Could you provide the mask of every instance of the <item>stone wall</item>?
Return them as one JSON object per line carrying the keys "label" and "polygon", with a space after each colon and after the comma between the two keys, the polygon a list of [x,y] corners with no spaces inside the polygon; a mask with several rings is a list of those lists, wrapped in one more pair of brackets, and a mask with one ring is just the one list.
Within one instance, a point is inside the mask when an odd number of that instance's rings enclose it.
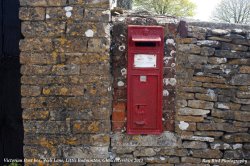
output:
{"label": "stone wall", "polygon": [[25,134],[24,145],[24,150],[25,158],[31,159],[58,158],[56,159],[75,158],[107,158],[110,141],[110,120],[112,95],[111,88],[110,59],[109,53],[110,43],[110,19],[109,0],[20,0],[20,18],[22,21],[22,32],[25,38],[20,43],[22,69],[22,100],[24,127]]}
{"label": "stone wall", "polygon": [[[250,35],[250,27],[246,26],[197,23],[188,23],[187,26],[183,22],[173,18],[152,16],[139,14],[131,14],[114,17],[113,22],[111,51],[114,81],[113,85],[114,89],[112,123],[112,131],[114,132],[111,138],[111,146],[114,157],[122,159],[141,159],[142,163],[132,164],[130,165],[141,165],[145,164],[152,165],[206,165],[211,164],[230,165],[230,160],[241,160],[237,163],[243,163],[250,162],[249,144],[250,140],[249,129],[250,114],[249,109],[250,103]],[[163,61],[164,65],[163,117],[164,131],[161,135],[126,135],[126,78],[127,56],[127,25],[160,25],[165,27],[165,48]],[[226,159],[222,161],[216,161],[211,159]],[[112,164],[115,165],[127,165],[125,164]]]}
{"label": "stone wall", "polygon": [[[176,131],[182,140],[182,146],[189,149],[191,158],[183,158],[180,160],[195,163],[199,163],[201,159],[209,159],[213,158],[239,160],[246,159],[249,164],[250,156],[249,144],[250,140],[249,128],[250,126],[250,41],[250,26],[246,27],[233,25],[222,26],[219,24],[208,24],[209,26],[200,23],[189,23],[187,38],[178,39],[177,68],[177,78],[178,82],[177,93],[177,104],[176,125],[182,130]],[[229,163],[224,163],[224,165],[229,165]]]}
{"label": "stone wall", "polygon": [[[240,162],[250,162],[250,136],[249,132],[250,120],[250,27],[246,26],[204,23],[186,23],[174,18],[136,14],[124,15],[113,18],[111,33],[113,42],[110,42],[110,19],[109,0],[20,0],[21,5],[20,14],[22,21],[22,32],[25,38],[20,42],[22,70],[22,101],[25,136],[24,143],[25,159],[59,159],[58,163],[63,159],[110,159],[114,161],[111,165],[167,165],[171,166],[194,165],[230,165],[230,159]],[[139,25],[159,25],[165,27],[165,36],[163,93],[163,118],[164,132],[159,135],[127,135],[126,130],[126,117],[127,85],[126,81],[127,67],[127,28],[128,24]],[[70,160],[75,163],[64,163],[64,165],[84,165],[80,162]],[[96,165],[90,162],[85,165]],[[226,159],[216,161],[211,159]],[[25,163],[29,165],[37,165],[32,163]],[[121,158],[125,162],[121,164]],[[109,160],[105,164],[110,165]],[[105,163],[95,163],[101,165]]]}

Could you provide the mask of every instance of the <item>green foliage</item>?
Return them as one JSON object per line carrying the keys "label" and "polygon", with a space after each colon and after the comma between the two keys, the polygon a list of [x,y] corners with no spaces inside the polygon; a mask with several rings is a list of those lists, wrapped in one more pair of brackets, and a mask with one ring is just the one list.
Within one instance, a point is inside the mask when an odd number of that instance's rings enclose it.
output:
{"label": "green foliage", "polygon": [[150,11],[157,14],[173,16],[192,16],[194,15],[194,11],[196,7],[196,5],[188,0],[134,0],[134,6],[139,9],[149,10]]}

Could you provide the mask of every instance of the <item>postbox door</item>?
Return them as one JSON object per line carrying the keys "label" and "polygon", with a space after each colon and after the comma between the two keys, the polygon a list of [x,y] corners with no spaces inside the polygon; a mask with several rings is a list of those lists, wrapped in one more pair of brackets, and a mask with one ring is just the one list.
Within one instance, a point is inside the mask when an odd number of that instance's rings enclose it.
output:
{"label": "postbox door", "polygon": [[158,86],[157,88],[158,76],[156,75],[133,75],[132,78],[131,82],[133,86],[132,85],[131,93],[132,91],[131,98],[132,103],[131,106],[133,108],[130,108],[133,113],[131,115],[131,128],[135,130],[141,130],[141,132],[148,130],[152,130],[157,129],[157,115],[156,110],[158,110],[157,105],[157,96]]}

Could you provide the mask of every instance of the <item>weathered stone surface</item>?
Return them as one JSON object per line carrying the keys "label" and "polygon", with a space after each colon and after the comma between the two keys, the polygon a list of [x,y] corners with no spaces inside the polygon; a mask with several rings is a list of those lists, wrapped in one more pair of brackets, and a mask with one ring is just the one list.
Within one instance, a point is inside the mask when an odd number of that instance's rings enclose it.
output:
{"label": "weathered stone surface", "polygon": [[73,146],[85,145],[86,146],[108,146],[109,144],[109,136],[104,134],[92,135],[87,134],[85,135],[67,135],[69,136],[63,135],[36,135],[30,134],[25,136],[25,142],[23,142],[27,145],[36,145],[45,146],[43,145],[52,146],[56,146],[58,143],[59,142],[63,144],[67,144]]}
{"label": "weathered stone surface", "polygon": [[84,87],[82,86],[51,86],[47,87],[44,87],[43,90],[43,94],[45,95],[64,96],[83,96],[84,94]]}
{"label": "weathered stone surface", "polygon": [[207,137],[195,136],[183,135],[182,134],[181,139],[186,140],[198,141],[207,142],[213,142],[214,140],[215,139],[211,137]]}
{"label": "weathered stone surface", "polygon": [[195,76],[197,77],[193,77],[193,80],[202,82],[206,82],[219,83],[225,83],[226,82],[225,78],[221,77],[209,77]]}
{"label": "weathered stone surface", "polygon": [[57,20],[57,21],[61,20],[66,21],[68,19],[77,20],[83,20],[84,16],[84,8],[80,6],[67,6],[65,7],[59,7],[47,8],[46,13],[46,20]]}
{"label": "weathered stone surface", "polygon": [[26,66],[22,66],[21,69],[21,73],[24,75],[47,75],[51,74],[51,72],[52,66],[48,66],[32,65],[24,65]]}
{"label": "weathered stone surface", "polygon": [[236,114],[232,111],[224,111],[216,110],[212,110],[212,116],[215,117],[223,119],[231,119],[231,120],[235,118],[234,114]]}
{"label": "weathered stone surface", "polygon": [[227,89],[232,89],[235,87],[226,84],[222,84],[212,83],[203,83],[203,87],[208,88],[212,88]]}
{"label": "weathered stone surface", "polygon": [[249,99],[245,99],[233,98],[232,101],[236,102],[234,103],[245,104],[250,104],[250,100]]}
{"label": "weathered stone surface", "polygon": [[218,95],[218,101],[221,102],[230,102],[231,101],[231,97],[229,97],[222,95]]}
{"label": "weathered stone surface", "polygon": [[83,5],[85,2],[85,0],[69,0],[69,4],[72,5]]}
{"label": "weathered stone surface", "polygon": [[207,92],[205,88],[199,87],[182,87],[183,91],[188,92],[201,93],[206,93]]}
{"label": "weathered stone surface", "polygon": [[177,100],[177,103],[176,103],[178,107],[182,107],[182,108],[187,106],[187,101],[185,100]]}
{"label": "weathered stone surface", "polygon": [[225,150],[232,149],[232,146],[229,144],[221,142],[213,142],[215,143],[210,143],[211,149]]}
{"label": "weathered stone surface", "polygon": [[225,134],[227,135],[223,136],[223,140],[226,142],[231,143],[235,142],[236,143],[246,142],[250,142],[250,134],[246,133],[237,133],[235,134]]}
{"label": "weathered stone surface", "polygon": [[38,0],[40,1],[32,0],[20,0],[20,5],[23,6],[47,6],[47,1],[45,0]]}
{"label": "weathered stone surface", "polygon": [[226,35],[230,33],[228,30],[220,29],[214,29],[211,31],[213,35]]}
{"label": "weathered stone surface", "polygon": [[35,20],[33,21],[44,20],[45,18],[45,8],[41,7],[35,7],[37,8],[31,7],[21,7],[19,11],[19,18],[22,20],[28,21],[29,20],[33,20],[31,21]]}
{"label": "weathered stone surface", "polygon": [[51,54],[43,53],[34,53],[22,52],[20,56],[20,60],[21,64],[26,64],[43,65],[50,65],[60,63],[62,63],[64,60],[65,59],[63,54],[59,54],[55,52]]}
{"label": "weathered stone surface", "polygon": [[95,22],[93,21],[109,22],[110,20],[110,11],[108,10],[104,10],[92,8],[87,8],[89,9],[85,9],[84,14],[84,19],[88,21]]}
{"label": "weathered stone surface", "polygon": [[36,85],[45,85],[59,83],[57,84],[62,84],[68,82],[68,78],[67,78],[63,76],[36,76],[28,75],[30,76],[24,75],[26,76],[22,76],[21,81],[23,84]]}
{"label": "weathered stone surface", "polygon": [[184,141],[182,145],[183,147],[183,148],[198,149],[207,149],[207,147],[208,147],[206,143],[197,141]]}
{"label": "weathered stone surface", "polygon": [[86,109],[82,108],[70,109],[58,108],[60,109],[54,109],[50,110],[50,119],[53,120],[65,120],[68,118],[76,120],[105,120],[109,118],[110,116],[110,111],[106,110],[108,109],[104,107],[102,108],[98,108],[98,106],[96,107],[94,107],[93,110]]}
{"label": "weathered stone surface", "polygon": [[242,122],[238,121],[234,121],[233,124],[238,127],[250,127],[250,122],[246,122],[240,121]]}
{"label": "weathered stone surface", "polygon": [[246,159],[249,159],[250,157],[250,153],[249,151],[235,150],[234,151],[230,150],[231,151],[225,151],[224,158],[229,159],[244,159],[242,158]]}
{"label": "weathered stone surface", "polygon": [[23,147],[24,151],[24,155],[28,157],[26,158],[31,158],[33,157],[38,159],[41,158],[51,158],[49,157],[59,158],[58,152],[60,151],[58,150],[57,150],[55,146],[51,146],[50,148],[46,147],[38,146],[25,146]]}
{"label": "weathered stone surface", "polygon": [[221,47],[223,50],[227,50],[242,51],[247,51],[248,49],[248,47],[247,46],[239,45],[232,44],[226,43],[222,43]]}
{"label": "weathered stone surface", "polygon": [[220,43],[218,41],[206,40],[199,40],[198,42],[197,40],[197,45],[202,46],[215,47],[215,48],[220,46]]}
{"label": "weathered stone surface", "polygon": [[250,57],[250,53],[248,52],[241,52],[226,50],[216,50],[215,52],[215,56],[219,57],[228,58],[248,58]]}
{"label": "weathered stone surface", "polygon": [[203,122],[204,121],[204,117],[202,116],[178,116],[177,115],[176,120],[180,121],[193,122]]}
{"label": "weathered stone surface", "polygon": [[229,62],[229,64],[241,65],[245,65],[250,64],[250,59],[240,58],[242,59],[231,59]]}
{"label": "weathered stone surface", "polygon": [[27,133],[31,133],[48,134],[62,134],[67,133],[68,129],[66,125],[66,122],[60,121],[29,121],[24,123],[24,131]]}
{"label": "weathered stone surface", "polygon": [[82,64],[80,67],[80,73],[86,75],[98,75],[100,76],[105,75],[110,73],[110,68],[108,64],[106,63],[97,63],[93,64]]}
{"label": "weathered stone surface", "polygon": [[186,131],[196,131],[196,123],[189,123],[182,121],[179,122],[181,123],[179,123],[177,128],[176,126],[176,131],[178,131],[182,130],[183,132],[183,130]]}
{"label": "weathered stone surface", "polygon": [[188,153],[187,149],[173,149],[165,148],[161,150],[160,153],[161,155],[170,156],[174,156],[172,155],[177,156],[187,156]]}
{"label": "weathered stone surface", "polygon": [[188,57],[188,61],[192,64],[206,64],[208,60],[208,57],[195,55],[189,55]]}
{"label": "weathered stone surface", "polygon": [[88,41],[87,50],[89,52],[98,52],[96,53],[101,52],[101,53],[104,52],[108,52],[109,50],[109,44],[110,46],[109,40],[108,40],[105,38],[101,38],[95,39],[97,38],[92,38]]}
{"label": "weathered stone surface", "polygon": [[205,40],[206,36],[207,35],[203,32],[188,32],[188,37],[196,38],[200,40]]}
{"label": "weathered stone surface", "polygon": [[199,54],[201,52],[201,48],[199,46],[192,44],[179,44],[177,50],[178,48],[178,52],[179,51],[192,54]]}
{"label": "weathered stone surface", "polygon": [[133,155],[136,157],[151,156],[155,156],[156,154],[156,153],[153,148],[142,148],[144,149],[137,150],[133,152]]}
{"label": "weathered stone surface", "polygon": [[86,52],[87,48],[87,40],[83,38],[72,38],[74,39],[66,38],[57,38],[53,40],[53,44],[54,44],[56,49],[60,52],[82,52],[82,53]]}
{"label": "weathered stone surface", "polygon": [[[209,102],[201,100],[189,100],[188,102],[188,106],[192,108],[203,109],[213,109],[214,104],[213,102]],[[207,110],[205,114],[209,113]]]}
{"label": "weathered stone surface", "polygon": [[48,5],[51,6],[65,6],[66,4],[66,0],[48,0]]}
{"label": "weathered stone surface", "polygon": [[241,67],[240,68],[240,73],[250,74],[250,66],[243,66]]}
{"label": "weathered stone surface", "polygon": [[250,46],[250,41],[248,39],[244,39],[240,38],[242,39],[233,39],[233,43],[236,44],[244,45],[249,46]]}
{"label": "weathered stone surface", "polygon": [[249,143],[245,143],[247,144],[244,144],[243,148],[249,150],[250,150],[250,144]]}
{"label": "weathered stone surface", "polygon": [[204,149],[200,150],[192,150],[193,154],[191,155],[194,157],[201,158],[205,158],[210,159],[208,158],[215,159],[222,158],[223,154],[220,150],[219,150]]}
{"label": "weathered stone surface", "polygon": [[[107,134],[99,134],[95,135],[91,135],[87,138],[89,138],[90,145],[97,146],[108,146],[110,143],[110,136]],[[86,136],[88,136],[87,134]]]}
{"label": "weathered stone surface", "polygon": [[206,56],[210,56],[214,55],[215,49],[216,48],[206,47],[202,47],[201,50],[201,55]]}
{"label": "weathered stone surface", "polygon": [[220,41],[228,42],[232,41],[232,39],[224,37],[211,36],[213,37],[208,37],[209,40]]}
{"label": "weathered stone surface", "polygon": [[25,120],[47,120],[49,117],[49,111],[44,110],[40,110],[26,109],[28,110],[24,110],[23,113],[22,118]]}
{"label": "weathered stone surface", "polygon": [[241,110],[246,111],[250,111],[250,105],[243,105],[241,108]]}
{"label": "weathered stone surface", "polygon": [[52,73],[58,75],[79,75],[80,71],[80,67],[78,65],[72,64],[73,65],[69,64],[71,65],[54,65],[52,68]]}
{"label": "weathered stone surface", "polygon": [[[35,52],[49,52],[53,50],[52,44],[52,40],[47,38],[30,38],[28,39],[24,39],[20,41],[20,47],[21,51],[26,52],[26,51]],[[31,42],[32,44],[32,45],[30,44]]]}
{"label": "weathered stone surface", "polygon": [[211,117],[213,118],[208,117],[208,119],[215,123],[225,123],[227,121],[225,119],[221,119],[216,117]]}
{"label": "weathered stone surface", "polygon": [[205,94],[196,93],[195,96],[196,99],[208,101],[217,101],[217,95],[215,95],[212,91],[211,93]]}
{"label": "weathered stone surface", "polygon": [[229,123],[198,123],[197,125],[197,129],[203,131],[203,130],[208,131],[219,131],[234,132],[243,132],[247,131],[247,128],[236,127]]}
{"label": "weathered stone surface", "polygon": [[250,91],[250,86],[240,86],[238,87],[240,91]]}
{"label": "weathered stone surface", "polygon": [[231,80],[231,84],[234,85],[250,85],[250,74],[239,74],[234,76],[233,76]]}
{"label": "weathered stone surface", "polygon": [[85,0],[86,5],[90,7],[96,7],[101,8],[99,7],[105,8],[109,8],[109,2],[110,4],[109,0]]}
{"label": "weathered stone surface", "polygon": [[239,111],[238,110],[240,109],[241,105],[240,104],[232,103],[223,103],[225,102],[221,103],[223,102],[217,102],[219,103],[215,103],[215,107],[221,109],[230,110],[228,109],[233,110]]}
{"label": "weathered stone surface", "polygon": [[105,133],[109,131],[110,131],[110,122],[108,121],[76,121],[74,122],[73,123],[73,127],[72,129],[74,134],[80,133],[84,134],[85,133],[101,133],[99,132]]}
{"label": "weathered stone surface", "polygon": [[59,37],[64,33],[66,25],[65,22],[46,22],[46,23],[41,21],[38,21],[34,22],[23,22],[22,25],[22,34],[26,37],[40,37],[38,36],[45,37],[51,37],[51,36],[55,37]]}
{"label": "weathered stone surface", "polygon": [[122,154],[131,153],[135,151],[136,147],[132,146],[127,146],[129,147],[123,146],[116,146],[118,147],[114,147],[115,152],[119,154]]}
{"label": "weathered stone surface", "polygon": [[178,38],[177,41],[177,43],[182,44],[192,44],[197,43],[197,39],[195,38]]}
{"label": "weathered stone surface", "polygon": [[185,108],[181,108],[178,110],[178,114],[181,115],[205,115],[210,113],[210,111],[208,110],[199,109]]}
{"label": "weathered stone surface", "polygon": [[91,155],[94,155],[96,159],[103,159],[108,157],[108,147],[83,147],[79,146],[75,147],[69,147],[65,146],[67,147],[63,147],[63,157],[68,158],[73,158],[86,159],[90,159],[94,157]]}
{"label": "weathered stone surface", "polygon": [[39,96],[41,93],[41,87],[37,86],[25,86],[25,85],[21,87],[21,92],[22,96]]}
{"label": "weathered stone surface", "polygon": [[197,87],[202,86],[202,83],[197,81],[190,81],[187,85],[191,87]]}
{"label": "weathered stone surface", "polygon": [[213,57],[209,57],[208,59],[208,63],[216,65],[223,64],[227,63],[227,58],[223,58]]}
{"label": "weathered stone surface", "polygon": [[82,158],[108,158],[110,141],[109,133],[111,129],[110,117],[112,92],[111,83],[109,58],[110,38],[110,14],[108,1],[98,0],[91,1],[81,0],[43,0],[39,1],[35,0],[20,0],[21,7],[19,13],[22,24],[22,33],[25,38],[20,43],[20,47],[21,53],[20,60],[22,64],[21,71],[22,75],[22,101],[24,125],[25,144],[24,151],[25,157],[32,158],[69,158],[73,157]]}
{"label": "weathered stone surface", "polygon": [[236,34],[245,35],[247,32],[247,30],[242,29],[238,28],[235,28],[234,30],[233,28],[231,32],[234,34]]}
{"label": "weathered stone surface", "polygon": [[239,144],[234,144],[233,147],[234,150],[238,149],[242,149],[243,145],[244,144],[241,144],[237,143]]}
{"label": "weathered stone surface", "polygon": [[234,116],[235,114],[235,120],[247,122],[250,122],[250,112],[235,112]]}
{"label": "weathered stone surface", "polygon": [[197,131],[193,134],[200,136],[216,137],[219,137],[223,135],[225,133],[221,132],[217,131],[218,132],[214,131],[216,132],[210,131]]}
{"label": "weathered stone surface", "polygon": [[67,29],[66,33],[70,35],[71,36],[83,36],[91,38],[92,37],[105,37],[110,35],[109,32],[109,27],[110,25],[106,23],[97,23],[87,22],[85,23],[71,23],[67,25]]}
{"label": "weathered stone surface", "polygon": [[[179,157],[173,156],[159,156],[161,157],[155,156],[157,157],[142,157],[141,160],[142,158],[144,162],[148,163],[148,165],[152,166],[156,165],[157,166],[173,166],[175,164],[180,163],[180,161]],[[142,163],[137,163],[140,164],[142,165]],[[135,162],[134,164],[136,164]]]}
{"label": "weathered stone surface", "polygon": [[137,135],[133,136],[128,135],[124,135],[121,133],[117,133],[113,135],[112,140],[112,146],[161,146],[174,147],[178,146],[178,141],[179,141],[175,134],[174,134],[170,132],[164,132],[164,133],[158,136],[154,135],[142,136]]}
{"label": "weathered stone surface", "polygon": [[182,163],[188,163],[197,164],[201,163],[201,159],[197,158],[189,157],[182,157],[181,160]]}

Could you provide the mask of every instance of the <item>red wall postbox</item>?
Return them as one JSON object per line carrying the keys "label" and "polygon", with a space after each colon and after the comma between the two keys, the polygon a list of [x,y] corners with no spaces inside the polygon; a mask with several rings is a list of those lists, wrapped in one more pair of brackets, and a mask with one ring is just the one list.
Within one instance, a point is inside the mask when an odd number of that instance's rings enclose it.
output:
{"label": "red wall postbox", "polygon": [[141,26],[129,25],[128,28],[128,68],[127,77],[128,81],[127,96],[128,101],[127,104],[128,113],[127,122],[127,134],[158,134],[162,133],[162,111],[163,77],[163,63],[164,41],[164,31],[163,27],[157,26]]}

